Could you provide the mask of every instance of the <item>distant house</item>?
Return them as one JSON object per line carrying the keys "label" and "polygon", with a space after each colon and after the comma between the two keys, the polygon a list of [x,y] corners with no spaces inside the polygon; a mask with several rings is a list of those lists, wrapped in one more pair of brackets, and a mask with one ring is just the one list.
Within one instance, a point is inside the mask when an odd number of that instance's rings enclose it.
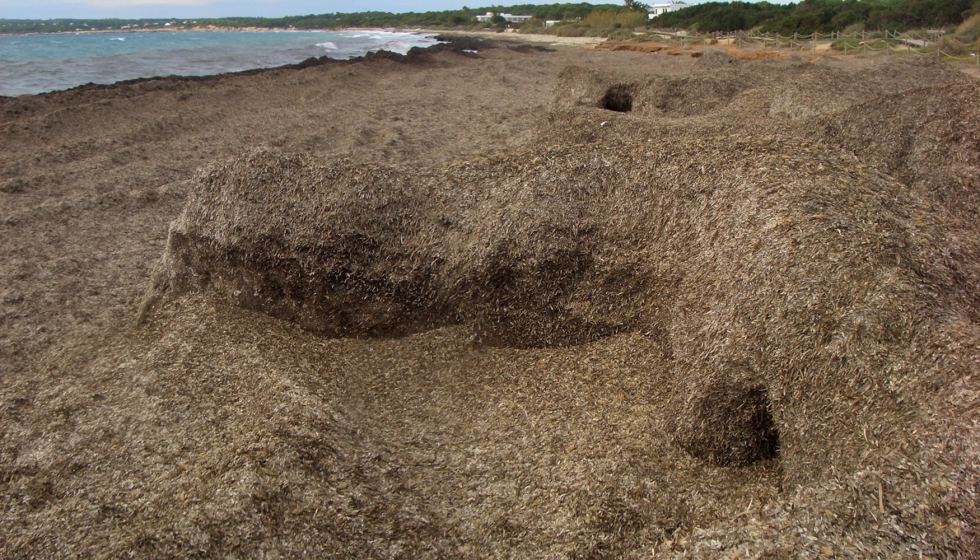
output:
{"label": "distant house", "polygon": [[[522,23],[531,19],[534,16],[526,15],[516,15],[504,13],[498,14],[506,21],[509,23]],[[476,16],[477,21],[482,22],[490,22],[493,18],[495,14],[492,12],[487,12],[486,15],[480,15]]]}
{"label": "distant house", "polygon": [[684,1],[677,1],[679,2],[664,3],[651,5],[648,14],[648,19],[651,19],[665,13],[675,11],[689,6]]}

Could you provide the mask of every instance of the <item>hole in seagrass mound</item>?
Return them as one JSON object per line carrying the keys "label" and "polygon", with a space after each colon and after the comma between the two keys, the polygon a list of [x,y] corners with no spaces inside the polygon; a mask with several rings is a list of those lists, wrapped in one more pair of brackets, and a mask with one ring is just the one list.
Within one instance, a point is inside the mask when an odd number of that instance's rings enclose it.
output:
{"label": "hole in seagrass mound", "polygon": [[778,454],[779,434],[774,424],[767,392],[764,387],[726,380],[708,384],[689,400],[687,408],[679,421],[675,441],[688,453],[711,464],[721,466],[744,466],[774,457]]}
{"label": "hole in seagrass mound", "polygon": [[628,112],[632,111],[633,99],[632,87],[627,84],[616,84],[609,88],[600,102],[600,107],[604,109],[619,112]]}

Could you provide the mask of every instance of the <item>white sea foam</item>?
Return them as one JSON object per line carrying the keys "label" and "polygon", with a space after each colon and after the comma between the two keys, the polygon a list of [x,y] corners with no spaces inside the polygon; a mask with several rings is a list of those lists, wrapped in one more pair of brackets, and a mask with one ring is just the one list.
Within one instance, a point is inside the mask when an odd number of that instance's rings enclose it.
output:
{"label": "white sea foam", "polygon": [[115,38],[111,38],[108,40],[119,41],[125,41],[125,38],[117,38],[113,37]]}
{"label": "white sea foam", "polygon": [[404,55],[408,53],[408,51],[416,45],[400,41],[390,41],[379,46],[374,49],[376,51],[384,50]]}
{"label": "white sea foam", "polygon": [[338,48],[336,44],[328,41],[328,42],[317,43],[316,46],[319,47],[329,50],[338,50]]}

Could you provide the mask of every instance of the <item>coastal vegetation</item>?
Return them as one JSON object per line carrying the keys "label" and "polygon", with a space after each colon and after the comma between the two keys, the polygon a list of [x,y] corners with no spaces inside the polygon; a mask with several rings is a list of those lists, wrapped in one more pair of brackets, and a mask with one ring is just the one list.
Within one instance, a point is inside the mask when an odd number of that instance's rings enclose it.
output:
{"label": "coastal vegetation", "polygon": [[645,10],[596,10],[579,19],[560,21],[553,25],[547,25],[543,20],[533,19],[523,25],[519,31],[526,33],[536,33],[553,34],[559,36],[581,36],[608,37],[614,39],[624,39],[632,37],[636,28],[646,25],[648,17]]}
{"label": "coastal vegetation", "polygon": [[764,32],[776,32],[785,34],[842,31],[851,25],[862,25],[865,29],[900,31],[914,29],[955,27],[974,14],[980,12],[980,0],[805,0],[796,4],[781,4],[738,2],[723,3],[715,2],[694,5],[684,9],[660,15],[649,22],[654,26],[666,28],[681,28],[703,32],[747,30],[757,28]]}
{"label": "coastal vegetation", "polygon": [[[856,25],[868,30],[895,31],[929,28],[955,28],[980,12],[980,0],[808,0],[783,5],[766,2],[712,2],[695,5],[648,19],[646,5],[631,0],[618,4],[560,3],[544,5],[521,4],[509,6],[494,6],[441,11],[396,13],[380,12],[339,13],[291,16],[278,18],[232,17],[204,19],[76,19],[24,20],[0,19],[0,33],[17,33],[218,28],[223,29],[259,28],[276,29],[336,29],[361,27],[451,29],[469,30],[519,28],[524,32],[547,33],[565,36],[594,36],[626,38],[639,27],[679,28],[706,33],[754,29],[785,34],[842,31]],[[506,22],[500,13],[530,15],[533,19],[519,24]],[[490,12],[499,15],[489,21],[481,21],[476,18]]]}

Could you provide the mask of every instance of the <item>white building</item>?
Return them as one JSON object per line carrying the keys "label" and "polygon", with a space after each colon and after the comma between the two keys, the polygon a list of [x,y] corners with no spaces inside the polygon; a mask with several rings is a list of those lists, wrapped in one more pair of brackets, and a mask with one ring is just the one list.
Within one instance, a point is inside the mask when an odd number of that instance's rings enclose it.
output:
{"label": "white building", "polygon": [[[522,23],[531,19],[534,16],[526,15],[515,15],[504,13],[498,14],[506,21],[509,23]],[[487,12],[486,15],[480,15],[476,16],[476,20],[480,22],[490,22],[495,14],[492,12]]]}
{"label": "white building", "polygon": [[651,19],[665,13],[675,11],[687,7],[689,5],[682,1],[668,3],[654,4],[650,6],[650,10],[648,14],[648,19]]}

